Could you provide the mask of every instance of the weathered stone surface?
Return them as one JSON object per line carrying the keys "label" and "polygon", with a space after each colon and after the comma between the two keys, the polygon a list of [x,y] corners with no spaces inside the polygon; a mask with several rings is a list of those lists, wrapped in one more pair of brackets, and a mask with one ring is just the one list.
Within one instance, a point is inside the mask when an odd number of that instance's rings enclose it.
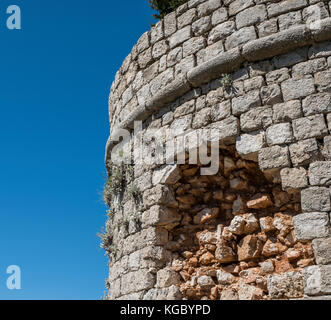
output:
{"label": "weathered stone surface", "polygon": [[153,188],[145,191],[143,195],[143,203],[148,207],[152,206],[156,204],[166,204],[173,203],[175,200],[174,195],[172,191],[169,187],[162,185],[158,185]]}
{"label": "weathered stone surface", "polygon": [[222,7],[217,10],[213,12],[212,17],[212,25],[214,26],[226,21],[228,17],[228,13],[226,8]]}
{"label": "weathered stone surface", "polygon": [[312,161],[313,159],[317,159],[319,155],[319,148],[316,139],[308,139],[306,140],[302,140],[295,144],[291,144],[289,148],[293,165],[297,166],[300,165],[305,165]]}
{"label": "weathered stone surface", "polygon": [[259,153],[259,165],[262,170],[265,170],[277,168],[289,167],[291,163],[290,163],[288,147],[286,146],[275,146],[271,147],[262,149]]}
{"label": "weathered stone surface", "polygon": [[270,18],[271,17],[276,16],[287,12],[292,11],[303,8],[307,5],[307,0],[285,0],[287,1],[283,1],[280,3],[270,3],[267,7],[268,13]]}
{"label": "weathered stone surface", "polygon": [[246,112],[240,116],[240,122],[242,131],[247,132],[258,130],[263,128],[264,129],[268,127],[268,126],[272,124],[272,108],[268,107],[259,107],[255,108],[255,107],[247,112]]}
{"label": "weathered stone surface", "polygon": [[122,276],[121,281],[121,294],[125,295],[131,293],[143,290],[151,289],[155,284],[155,276],[147,270],[139,270],[137,271],[128,273]]}
{"label": "weathered stone surface", "polygon": [[277,104],[273,106],[273,120],[275,123],[291,121],[292,120],[302,117],[302,115],[301,104],[299,100],[294,100],[283,103]]}
{"label": "weathered stone surface", "polygon": [[192,29],[193,33],[195,36],[199,36],[205,33],[211,29],[212,27],[211,23],[211,19],[208,15],[207,17],[204,17],[196,21],[192,24]]}
{"label": "weathered stone surface", "polygon": [[283,102],[282,94],[280,88],[278,84],[273,84],[269,86],[265,86],[261,88],[261,95],[262,103],[265,105],[272,105]]}
{"label": "weathered stone surface", "polygon": [[311,94],[315,93],[314,79],[310,78],[305,78],[303,79],[292,79],[282,82],[281,86],[284,99],[284,101],[288,101],[297,99],[305,97]]}
{"label": "weathered stone surface", "polygon": [[311,296],[327,294],[331,294],[331,265],[324,266],[310,266],[304,269],[303,270],[303,274],[305,286],[304,290],[305,294]]}
{"label": "weathered stone surface", "polygon": [[323,155],[325,158],[325,160],[331,160],[331,136],[327,136],[325,137],[324,138],[324,145],[322,151]]}
{"label": "weathered stone surface", "polygon": [[266,80],[267,84],[280,83],[284,81],[289,79],[290,77],[288,68],[280,68],[282,69],[277,69],[270,72],[266,74]]}
{"label": "weathered stone surface", "polygon": [[278,30],[277,19],[269,19],[271,20],[267,20],[258,25],[258,29],[259,35],[260,38],[268,36],[277,32]]}
{"label": "weathered stone surface", "polygon": [[253,0],[235,0],[231,2],[230,1],[229,10],[229,14],[230,16],[235,15],[246,8],[254,5],[254,4]]}
{"label": "weathered stone surface", "polygon": [[312,95],[308,97],[303,100],[302,105],[303,111],[305,116],[309,116],[320,113],[327,113],[331,112],[331,95],[328,93],[320,93],[318,94]]}
{"label": "weathered stone surface", "polygon": [[221,6],[221,2],[218,0],[209,0],[201,4],[197,7],[198,11],[198,13],[199,17],[211,14],[213,12]]}
{"label": "weathered stone surface", "polygon": [[315,255],[316,263],[324,265],[331,264],[331,238],[323,238],[321,239],[314,239],[312,242],[313,248]]}
{"label": "weathered stone surface", "polygon": [[247,27],[243,28],[238,31],[235,32],[230,36],[226,39],[225,46],[227,50],[229,50],[244,44],[255,39],[256,39],[256,35],[254,27],[253,26],[251,27]]}
{"label": "weathered stone surface", "polygon": [[256,24],[265,20],[266,20],[267,16],[267,12],[265,6],[266,5],[259,5],[252,7],[240,12],[236,17],[236,21],[237,29],[239,29],[243,27],[245,27]]}
{"label": "weathered stone surface", "polygon": [[327,64],[326,59],[322,58],[318,59],[315,59],[311,61],[308,61],[300,63],[294,66],[292,70],[292,74],[293,78],[302,78],[309,75],[313,75],[313,74],[318,72],[319,71],[324,70],[327,68]]}
{"label": "weathered stone surface", "polygon": [[201,37],[193,37],[183,43],[183,57],[189,56],[189,55],[197,53],[200,50],[204,48],[205,42],[204,38],[200,36]]}
{"label": "weathered stone surface", "polygon": [[267,143],[270,145],[282,144],[289,143],[293,140],[292,127],[290,123],[282,123],[280,124],[276,124],[268,128],[266,133]]}
{"label": "weathered stone surface", "polygon": [[258,131],[256,132],[252,132],[248,134],[241,135],[241,136],[237,138],[236,146],[237,152],[241,155],[243,159],[245,159],[257,162],[258,158],[258,151],[260,151],[265,145],[265,133],[262,131]]}
{"label": "weathered stone surface", "polygon": [[219,121],[231,116],[231,105],[230,101],[226,100],[213,106],[211,110],[211,114],[213,121]]}
{"label": "weathered stone surface", "polygon": [[291,191],[292,190],[300,189],[304,188],[308,186],[308,182],[307,173],[305,169],[303,168],[285,168],[281,170],[281,178],[283,190]]}
{"label": "weathered stone surface", "polygon": [[187,26],[182,29],[179,30],[175,33],[169,38],[169,44],[170,48],[173,48],[189,39],[191,36],[191,26]]}
{"label": "weathered stone surface", "polygon": [[235,23],[232,21],[228,21],[218,25],[210,31],[208,39],[208,44],[211,44],[217,41],[222,40],[233,33],[235,30]]}
{"label": "weathered stone surface", "polygon": [[233,143],[236,141],[236,137],[238,136],[240,131],[239,120],[235,117],[229,117],[224,120],[214,123],[210,124],[212,129],[217,129],[219,134],[218,133],[218,137],[221,142],[228,143]]}
{"label": "weathered stone surface", "polygon": [[[298,26],[287,30],[280,33],[276,33],[247,43],[243,46],[243,54],[245,58],[249,61],[255,61],[262,60],[286,53],[299,47],[305,45],[309,43],[310,35],[307,28],[304,26]],[[301,55],[295,55],[296,59],[292,59],[286,58],[287,59],[276,58],[282,62],[280,63],[274,62],[277,68],[282,68],[282,67],[291,65],[304,60],[302,57],[298,62],[297,58]]]}
{"label": "weathered stone surface", "polygon": [[232,98],[232,110],[234,115],[238,115],[247,111],[252,108],[257,107],[261,105],[261,101],[259,93],[259,91],[252,91],[243,96]]}
{"label": "weathered stone surface", "polygon": [[238,260],[240,261],[244,261],[256,258],[258,258],[262,250],[262,244],[256,235],[248,235],[242,239],[238,245]]}
{"label": "weathered stone surface", "polygon": [[177,24],[176,13],[174,12],[171,13],[165,16],[164,21],[164,32],[166,37],[167,37],[175,33],[177,29]]}
{"label": "weathered stone surface", "polygon": [[177,20],[178,24],[178,29],[181,29],[186,26],[192,23],[196,18],[197,12],[195,8],[191,8],[193,9],[188,10],[180,16],[179,16]]}
{"label": "weathered stone surface", "polygon": [[176,165],[165,165],[161,167],[154,170],[152,179],[153,185],[162,184],[169,184],[171,185],[176,184],[181,177],[181,173],[180,168]]}
{"label": "weathered stone surface", "polygon": [[321,162],[323,161],[319,161],[311,164],[309,168],[309,180],[311,185],[324,185],[328,186],[331,185],[331,161],[327,161]]}
{"label": "weathered stone surface", "polygon": [[297,140],[302,140],[317,137],[315,138],[320,138],[328,134],[328,132],[324,117],[324,116],[320,114],[312,116],[296,119],[293,122],[293,126],[294,136],[295,136]]}
{"label": "weathered stone surface", "polygon": [[304,284],[303,277],[301,272],[289,272],[284,274],[276,275],[272,275],[268,276],[267,281],[267,285],[269,293],[271,299],[298,298],[303,297],[304,293]]}
{"label": "weathered stone surface", "polygon": [[302,210],[305,212],[326,212],[331,211],[330,190],[329,188],[321,187],[312,187],[301,191],[301,200]]}
{"label": "weathered stone surface", "polygon": [[327,237],[329,234],[329,218],[327,212],[314,212],[310,213],[300,214],[294,217],[293,220],[295,231],[295,235],[297,240],[311,240],[316,238]]}
{"label": "weathered stone surface", "polygon": [[315,83],[317,86],[318,91],[323,92],[331,92],[331,71],[327,70],[328,71],[325,71],[314,74]]}
{"label": "weathered stone surface", "polygon": [[163,226],[168,229],[171,229],[179,223],[182,217],[175,209],[167,208],[159,206],[154,206],[148,210],[144,211],[142,215],[142,221],[145,227],[146,226]]}
{"label": "weathered stone surface", "polygon": [[174,271],[170,268],[166,268],[159,270],[157,273],[157,278],[156,285],[158,288],[162,288],[169,287],[173,285],[176,285],[180,283],[180,275],[176,272]]}
{"label": "weathered stone surface", "polygon": [[293,11],[295,12],[290,12],[279,16],[278,18],[279,28],[282,31],[288,29],[292,27],[300,25],[300,24],[302,21],[302,16],[300,11]]}

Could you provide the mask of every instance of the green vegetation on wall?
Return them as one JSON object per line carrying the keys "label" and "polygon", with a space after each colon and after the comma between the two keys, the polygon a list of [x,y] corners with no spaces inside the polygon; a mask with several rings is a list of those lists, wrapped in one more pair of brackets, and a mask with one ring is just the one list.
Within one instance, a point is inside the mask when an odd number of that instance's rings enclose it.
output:
{"label": "green vegetation on wall", "polygon": [[152,9],[158,12],[158,14],[152,15],[157,19],[161,19],[166,15],[171,12],[175,10],[180,6],[185,3],[189,1],[187,0],[148,0],[150,5]]}

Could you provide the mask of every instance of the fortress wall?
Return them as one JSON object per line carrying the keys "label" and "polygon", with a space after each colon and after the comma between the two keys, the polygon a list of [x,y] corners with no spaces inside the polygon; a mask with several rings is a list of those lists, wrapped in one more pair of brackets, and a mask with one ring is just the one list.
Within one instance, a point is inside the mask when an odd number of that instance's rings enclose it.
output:
{"label": "fortress wall", "polygon": [[[192,0],[167,16],[142,36],[117,73],[111,89],[109,110],[111,130],[106,149],[106,165],[112,180],[111,164],[120,158],[117,138],[125,128],[135,137],[126,142],[127,150],[135,152],[133,174],[116,196],[106,188],[105,197],[111,208],[107,224],[111,242],[108,252],[110,256],[110,299],[298,299],[318,296],[326,298],[331,292],[330,186],[331,182],[331,28],[330,7],[327,1],[288,0],[284,1]],[[176,162],[165,164],[166,153],[161,161],[155,161],[155,150],[166,145],[169,130],[180,136],[202,129],[213,129],[217,131],[219,170],[211,176],[201,175],[202,163]],[[176,146],[183,155],[193,149],[211,148],[213,137],[186,144],[177,139]],[[132,130],[137,119],[143,122],[140,134]]]}

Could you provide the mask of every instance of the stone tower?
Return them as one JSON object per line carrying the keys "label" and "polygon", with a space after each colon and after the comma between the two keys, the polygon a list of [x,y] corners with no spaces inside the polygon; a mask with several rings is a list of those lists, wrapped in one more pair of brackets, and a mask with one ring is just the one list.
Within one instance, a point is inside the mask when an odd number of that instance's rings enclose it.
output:
{"label": "stone tower", "polygon": [[331,1],[312,0],[191,0],[166,16],[141,37],[117,73],[111,88],[109,104],[110,134],[106,150],[106,162],[109,178],[105,188],[105,200],[110,206],[103,244],[110,257],[109,299],[298,299],[331,298],[331,237],[330,232],[331,140]]}

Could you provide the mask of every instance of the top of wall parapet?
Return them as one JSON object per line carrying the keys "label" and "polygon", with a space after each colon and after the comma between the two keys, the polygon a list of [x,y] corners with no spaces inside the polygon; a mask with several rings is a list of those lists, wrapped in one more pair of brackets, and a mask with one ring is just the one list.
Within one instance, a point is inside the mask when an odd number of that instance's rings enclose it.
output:
{"label": "top of wall parapet", "polygon": [[144,120],[164,106],[194,88],[198,87],[207,82],[221,77],[222,73],[229,73],[238,69],[243,62],[261,60],[292,51],[297,48],[316,42],[331,40],[331,24],[330,11],[331,1],[305,0],[275,0],[271,1],[261,0],[191,0],[171,13],[142,35],[130,53],[124,61],[112,84],[109,102],[109,111],[111,130],[110,137],[107,144],[106,157],[107,162],[112,142],[118,128],[131,128],[134,120]]}

